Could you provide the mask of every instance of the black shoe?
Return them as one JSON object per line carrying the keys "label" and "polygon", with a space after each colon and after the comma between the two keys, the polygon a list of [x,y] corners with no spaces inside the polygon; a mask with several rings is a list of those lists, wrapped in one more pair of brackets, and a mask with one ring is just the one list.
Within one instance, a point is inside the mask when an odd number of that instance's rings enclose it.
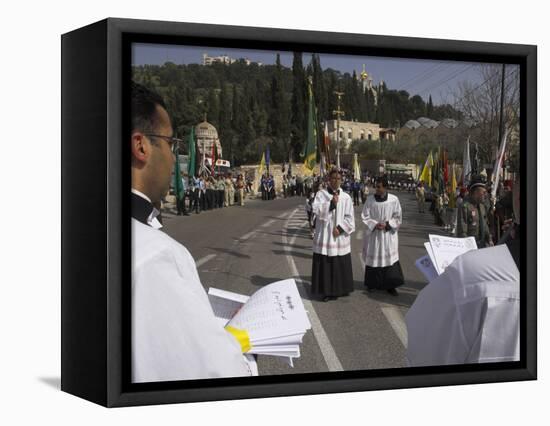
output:
{"label": "black shoe", "polygon": [[323,302],[327,302],[331,300],[335,300],[338,298],[334,296],[325,296],[322,300]]}
{"label": "black shoe", "polygon": [[187,212],[183,213],[184,216],[189,216],[191,215]]}
{"label": "black shoe", "polygon": [[387,291],[390,295],[394,296],[398,296],[399,294],[395,288],[391,288],[393,289],[388,289]]}
{"label": "black shoe", "polygon": [[372,293],[376,290],[373,288],[368,288],[367,286],[366,290],[368,293]]}

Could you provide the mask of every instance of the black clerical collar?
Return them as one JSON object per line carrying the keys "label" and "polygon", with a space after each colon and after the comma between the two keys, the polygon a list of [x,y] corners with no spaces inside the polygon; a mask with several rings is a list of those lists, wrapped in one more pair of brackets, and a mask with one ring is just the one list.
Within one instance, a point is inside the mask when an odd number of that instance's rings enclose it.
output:
{"label": "black clerical collar", "polygon": [[375,200],[378,202],[382,202],[387,201],[388,197],[388,192],[386,192],[384,196],[379,196],[381,195],[374,194]]}
{"label": "black clerical collar", "polygon": [[336,192],[336,194],[339,194],[340,193],[340,189],[337,189],[336,191],[331,188],[333,187],[328,186],[327,188],[327,192],[332,195]]}
{"label": "black clerical collar", "polygon": [[158,214],[158,210],[154,208],[153,204],[145,198],[143,194],[134,192],[134,189],[131,194],[131,216],[140,222],[148,226],[156,228],[162,227],[156,218]]}

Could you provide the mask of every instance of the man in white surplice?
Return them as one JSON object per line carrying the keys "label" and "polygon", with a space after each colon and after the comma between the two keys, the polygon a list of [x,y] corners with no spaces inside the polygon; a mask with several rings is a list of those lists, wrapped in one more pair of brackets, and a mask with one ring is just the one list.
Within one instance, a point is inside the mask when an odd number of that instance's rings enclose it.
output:
{"label": "man in white surplice", "polygon": [[353,291],[353,278],[351,258],[351,247],[350,236],[355,230],[353,205],[350,195],[340,190],[341,174],[334,168],[330,173],[328,187],[317,192],[312,205],[312,211],[316,218],[313,242],[312,285],[312,294],[324,301],[335,299],[341,296],[345,296]]}
{"label": "man in white surplice", "polygon": [[458,257],[447,267],[443,273],[429,283],[420,293],[406,315],[406,322],[408,335],[407,358],[410,366],[422,366],[519,361],[520,273],[506,245],[499,246],[470,251]]}
{"label": "man in white surplice", "polygon": [[376,179],[376,193],[368,197],[362,212],[362,221],[366,226],[363,251],[363,259],[365,263],[365,285],[368,291],[372,291],[376,289],[386,290],[396,297],[398,294],[395,288],[403,284],[403,273],[399,263],[398,242],[398,230],[402,222],[402,211],[398,197],[387,192],[388,181],[385,176]]}
{"label": "man in white surplice", "polygon": [[177,141],[173,136],[173,129],[162,98],[139,85],[133,83],[131,112],[132,116],[131,153],[132,189],[131,197],[132,233],[131,379],[133,383],[226,377],[247,376],[257,372],[253,361],[250,365],[242,354],[241,347],[235,338],[221,326],[215,317],[207,295],[201,283],[194,260],[185,247],[160,230],[162,226],[156,218],[159,212],[153,206],[168,190],[175,159],[172,148]]}

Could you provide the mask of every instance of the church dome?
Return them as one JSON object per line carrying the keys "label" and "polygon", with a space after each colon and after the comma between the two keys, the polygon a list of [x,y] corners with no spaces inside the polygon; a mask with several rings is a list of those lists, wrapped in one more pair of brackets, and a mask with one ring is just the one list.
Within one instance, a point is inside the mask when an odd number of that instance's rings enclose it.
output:
{"label": "church dome", "polygon": [[414,120],[409,120],[404,124],[404,128],[405,127],[412,130],[421,127],[421,125],[418,121]]}
{"label": "church dome", "polygon": [[205,120],[197,125],[195,129],[195,132],[197,139],[218,139],[218,133],[216,128]]}

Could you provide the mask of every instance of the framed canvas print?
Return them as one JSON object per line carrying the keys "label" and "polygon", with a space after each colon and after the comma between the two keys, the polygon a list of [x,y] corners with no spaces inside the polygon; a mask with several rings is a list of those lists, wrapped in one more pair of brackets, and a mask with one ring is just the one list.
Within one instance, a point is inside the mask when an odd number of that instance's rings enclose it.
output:
{"label": "framed canvas print", "polygon": [[122,406],[536,379],[536,46],[118,19],[111,18],[62,35],[62,390],[106,406]]}

